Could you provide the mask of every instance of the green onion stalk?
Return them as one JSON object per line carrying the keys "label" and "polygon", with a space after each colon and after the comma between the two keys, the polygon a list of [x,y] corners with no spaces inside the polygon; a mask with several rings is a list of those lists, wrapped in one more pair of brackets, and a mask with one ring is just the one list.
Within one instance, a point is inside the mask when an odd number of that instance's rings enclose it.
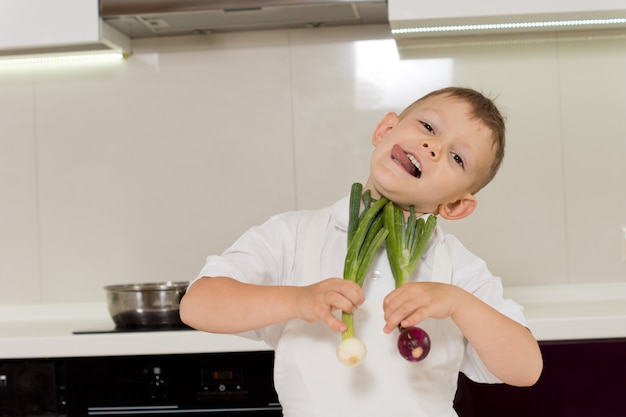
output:
{"label": "green onion stalk", "polygon": [[[409,216],[405,219],[405,212],[392,202],[387,202],[383,211],[383,223],[388,232],[386,239],[386,251],[391,269],[395,282],[395,287],[398,288],[408,282],[436,226],[436,216],[430,214],[426,220],[416,217],[414,206],[411,206]],[[426,357],[430,350],[430,338],[424,330],[415,326],[404,329],[400,327],[400,334],[398,340],[398,350],[404,358],[412,362],[420,361]]]}
{"label": "green onion stalk", "polygon": [[[372,199],[369,190],[362,192],[362,184],[354,183],[351,188],[349,208],[349,216],[347,246],[347,252],[344,264],[344,279],[352,281],[362,287],[368,270],[377,252],[387,238],[388,232],[384,226],[383,215],[383,209],[390,200],[383,197],[377,200]],[[351,313],[342,312],[342,320],[346,325],[346,329],[342,334],[342,340],[336,351],[339,361],[346,366],[354,366],[360,364],[366,354],[365,345],[355,336],[354,317]],[[361,210],[361,201],[363,201],[363,210]]]}

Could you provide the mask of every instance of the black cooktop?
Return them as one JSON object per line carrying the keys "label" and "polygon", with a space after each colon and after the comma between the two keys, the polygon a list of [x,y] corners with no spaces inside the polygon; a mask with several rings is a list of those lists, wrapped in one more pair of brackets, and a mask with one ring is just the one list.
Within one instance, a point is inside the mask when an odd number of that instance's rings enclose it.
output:
{"label": "black cooktop", "polygon": [[149,327],[118,327],[95,329],[84,329],[73,331],[72,333],[77,335],[88,334],[116,333],[138,333],[153,332],[170,331],[191,330],[195,330],[188,326],[180,324],[182,325],[165,326]]}

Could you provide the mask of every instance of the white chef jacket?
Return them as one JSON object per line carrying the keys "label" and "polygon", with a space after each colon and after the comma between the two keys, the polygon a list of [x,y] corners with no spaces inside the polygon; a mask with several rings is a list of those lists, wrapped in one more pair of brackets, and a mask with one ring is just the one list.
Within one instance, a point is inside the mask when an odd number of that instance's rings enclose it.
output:
{"label": "white chef jacket", "polygon": [[[396,286],[385,253],[382,249],[372,263],[363,287],[366,301],[355,313],[355,333],[368,347],[368,353],[362,364],[354,368],[346,368],[335,358],[335,349],[342,337],[320,322],[312,324],[297,320],[256,330],[241,335],[265,341],[276,350],[275,384],[286,417],[378,416],[382,415],[444,417],[455,416],[452,406],[459,370],[477,382],[501,382],[490,373],[451,319],[440,320],[428,319],[419,325],[430,334],[432,346],[429,356],[419,363],[410,363],[401,358],[395,349],[396,334],[383,334],[382,299]],[[345,197],[326,210],[289,212],[273,216],[262,225],[251,228],[220,256],[209,256],[198,277],[227,276],[246,282],[267,285],[305,285],[330,277],[342,277],[347,244],[347,231],[349,198]],[[438,226],[410,280],[448,282],[465,289],[513,320],[526,325],[522,307],[511,300],[503,299],[501,280],[490,273],[483,261],[470,252],[453,236],[444,234]]]}

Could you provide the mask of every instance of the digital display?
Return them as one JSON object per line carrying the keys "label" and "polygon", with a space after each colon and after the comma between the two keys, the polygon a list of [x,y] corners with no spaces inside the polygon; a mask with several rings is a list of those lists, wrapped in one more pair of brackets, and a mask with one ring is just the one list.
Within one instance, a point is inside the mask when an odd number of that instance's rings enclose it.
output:
{"label": "digital display", "polygon": [[229,370],[221,370],[217,371],[213,371],[212,374],[212,379],[215,380],[223,380],[221,381],[228,380],[232,380],[236,377],[235,376],[234,372]]}
{"label": "digital display", "polygon": [[201,385],[206,388],[213,388],[221,386],[228,387],[241,386],[243,383],[243,370],[236,367],[230,368],[206,368],[201,371]]}

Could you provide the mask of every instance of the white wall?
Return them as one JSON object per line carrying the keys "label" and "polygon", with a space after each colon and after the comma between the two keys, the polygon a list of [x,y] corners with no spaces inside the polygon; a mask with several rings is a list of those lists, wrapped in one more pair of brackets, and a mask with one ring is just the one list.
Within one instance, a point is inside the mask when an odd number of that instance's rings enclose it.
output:
{"label": "white wall", "polygon": [[208,255],[220,252],[244,230],[278,211],[326,206],[347,193],[352,182],[366,180],[373,128],[386,111],[398,111],[425,92],[450,84],[474,87],[494,95],[509,119],[508,153],[499,177],[479,195],[479,210],[470,218],[445,226],[488,262],[507,285],[565,284],[626,281],[626,264],[621,259],[620,227],[626,223],[625,165],[626,65],[626,34],[571,40],[563,34],[544,37],[541,41],[470,46],[459,44],[407,50],[401,60],[386,26],[288,30],[134,41],[134,55],[119,64],[96,67],[0,70],[0,304],[104,301],[104,284],[193,279]]}

